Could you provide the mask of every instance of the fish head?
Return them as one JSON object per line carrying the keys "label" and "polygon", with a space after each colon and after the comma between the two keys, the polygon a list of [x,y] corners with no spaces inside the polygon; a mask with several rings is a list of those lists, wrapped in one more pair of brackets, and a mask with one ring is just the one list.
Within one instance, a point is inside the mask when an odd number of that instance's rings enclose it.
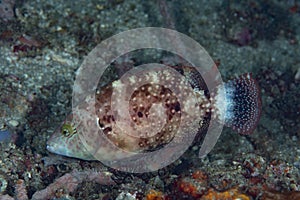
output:
{"label": "fish head", "polygon": [[54,132],[48,140],[47,143],[47,150],[53,153],[69,157],[78,158],[82,159],[83,158],[86,160],[94,160],[94,158],[90,153],[85,147],[80,138],[79,134],[80,128],[73,120],[73,114],[69,114],[65,120]]}

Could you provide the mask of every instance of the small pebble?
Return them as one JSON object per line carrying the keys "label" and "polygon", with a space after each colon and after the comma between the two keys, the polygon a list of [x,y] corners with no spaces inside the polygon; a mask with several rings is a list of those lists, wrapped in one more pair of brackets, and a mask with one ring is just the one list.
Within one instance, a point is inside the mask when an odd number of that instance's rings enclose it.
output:
{"label": "small pebble", "polygon": [[128,193],[122,192],[121,192],[116,199],[117,200],[136,200],[135,195],[133,195],[127,192]]}
{"label": "small pebble", "polygon": [[4,123],[0,123],[0,130],[5,130],[6,129],[6,125]]}
{"label": "small pebble", "polygon": [[19,122],[15,120],[10,120],[8,123],[9,125],[13,127],[17,127],[19,124]]}
{"label": "small pebble", "polygon": [[7,186],[7,182],[5,178],[1,175],[0,176],[0,194],[1,194],[6,191]]}

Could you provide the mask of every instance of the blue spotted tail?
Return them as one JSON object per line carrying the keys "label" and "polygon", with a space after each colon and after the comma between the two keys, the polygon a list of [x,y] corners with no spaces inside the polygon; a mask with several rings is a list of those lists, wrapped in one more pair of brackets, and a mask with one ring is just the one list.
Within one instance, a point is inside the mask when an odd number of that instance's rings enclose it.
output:
{"label": "blue spotted tail", "polygon": [[225,125],[231,127],[236,131],[241,134],[246,135],[251,134],[256,127],[260,118],[261,110],[262,104],[261,106],[260,91],[256,81],[251,77],[253,76],[249,73],[242,75],[239,77],[228,82],[224,84],[225,88],[226,98]]}

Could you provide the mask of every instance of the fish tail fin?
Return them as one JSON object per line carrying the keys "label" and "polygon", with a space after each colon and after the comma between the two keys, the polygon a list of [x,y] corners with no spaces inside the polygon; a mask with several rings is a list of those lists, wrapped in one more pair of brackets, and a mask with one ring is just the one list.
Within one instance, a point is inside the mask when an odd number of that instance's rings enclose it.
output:
{"label": "fish tail fin", "polygon": [[224,84],[225,94],[226,98],[225,121],[225,125],[229,127],[236,131],[240,134],[247,135],[252,133],[256,127],[260,118],[261,112],[261,106],[262,108],[261,102],[260,91],[257,82],[252,78],[252,74],[246,73]]}

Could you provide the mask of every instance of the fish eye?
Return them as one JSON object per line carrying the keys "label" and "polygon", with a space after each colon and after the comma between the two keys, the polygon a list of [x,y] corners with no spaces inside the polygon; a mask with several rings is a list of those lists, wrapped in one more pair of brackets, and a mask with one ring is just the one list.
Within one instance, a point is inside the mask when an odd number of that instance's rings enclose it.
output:
{"label": "fish eye", "polygon": [[63,136],[68,137],[69,137],[76,133],[76,130],[77,129],[73,128],[71,124],[64,124],[61,129],[61,132]]}

